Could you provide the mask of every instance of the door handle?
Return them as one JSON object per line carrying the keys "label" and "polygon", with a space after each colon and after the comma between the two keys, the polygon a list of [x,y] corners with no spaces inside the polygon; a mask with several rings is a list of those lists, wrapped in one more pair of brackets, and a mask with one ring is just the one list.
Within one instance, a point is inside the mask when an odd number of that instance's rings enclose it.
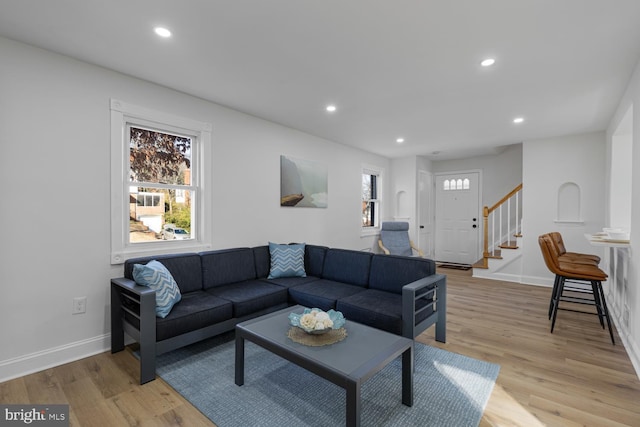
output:
{"label": "door handle", "polygon": [[422,225],[419,226],[420,229],[424,229],[425,227]]}
{"label": "door handle", "polygon": [[472,227],[474,228],[477,228],[477,225],[475,224],[474,223]]}

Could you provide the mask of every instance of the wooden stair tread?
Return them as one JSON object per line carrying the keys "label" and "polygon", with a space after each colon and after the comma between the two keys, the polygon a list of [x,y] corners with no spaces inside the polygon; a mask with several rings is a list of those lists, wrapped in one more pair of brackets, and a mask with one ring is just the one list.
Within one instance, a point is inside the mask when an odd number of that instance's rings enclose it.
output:
{"label": "wooden stair tread", "polygon": [[487,257],[490,258],[494,258],[501,259],[501,250],[497,249],[496,248],[495,250],[488,252]]}
{"label": "wooden stair tread", "polygon": [[518,249],[517,241],[506,241],[499,245],[500,248],[505,249]]}
{"label": "wooden stair tread", "polygon": [[488,269],[488,266],[485,266],[484,263],[484,258],[482,258],[476,262],[473,265],[472,263],[472,268],[487,269]]}

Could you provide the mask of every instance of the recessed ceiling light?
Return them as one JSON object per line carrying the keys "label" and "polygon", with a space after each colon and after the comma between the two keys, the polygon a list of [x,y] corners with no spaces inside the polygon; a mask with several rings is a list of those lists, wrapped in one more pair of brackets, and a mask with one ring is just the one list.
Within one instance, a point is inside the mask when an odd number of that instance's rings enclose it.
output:
{"label": "recessed ceiling light", "polygon": [[154,32],[159,36],[165,38],[167,38],[171,36],[171,31],[166,28],[162,27],[156,27],[155,29],[154,27]]}
{"label": "recessed ceiling light", "polygon": [[524,119],[523,117],[517,117],[513,119],[513,123],[517,123],[515,124],[521,123],[525,120]]}
{"label": "recessed ceiling light", "polygon": [[400,137],[396,139],[396,142],[399,144],[401,144],[405,142],[405,139],[401,137]]}
{"label": "recessed ceiling light", "polygon": [[329,112],[335,112],[336,110],[336,106],[334,105],[329,105],[326,107],[326,111]]}
{"label": "recessed ceiling light", "polygon": [[495,59],[491,58],[487,58],[480,62],[481,66],[486,67],[487,67],[491,66],[495,64]]}

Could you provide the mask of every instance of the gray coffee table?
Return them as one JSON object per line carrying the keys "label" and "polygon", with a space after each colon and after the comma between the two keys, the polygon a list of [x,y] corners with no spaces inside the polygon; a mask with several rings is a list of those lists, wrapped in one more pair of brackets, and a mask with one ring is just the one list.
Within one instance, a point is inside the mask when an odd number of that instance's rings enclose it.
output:
{"label": "gray coffee table", "polygon": [[412,340],[347,320],[345,326],[348,336],[342,341],[326,346],[316,347],[295,343],[286,336],[290,326],[288,316],[291,312],[302,313],[304,306],[294,306],[238,324],[235,329],[236,344],[235,363],[235,383],[239,386],[244,385],[244,341],[248,340],[293,363],[345,389],[347,394],[346,411],[346,426],[360,426],[361,412],[361,388],[363,383],[397,357],[402,355],[402,403],[407,406],[413,406],[413,354],[414,346]]}

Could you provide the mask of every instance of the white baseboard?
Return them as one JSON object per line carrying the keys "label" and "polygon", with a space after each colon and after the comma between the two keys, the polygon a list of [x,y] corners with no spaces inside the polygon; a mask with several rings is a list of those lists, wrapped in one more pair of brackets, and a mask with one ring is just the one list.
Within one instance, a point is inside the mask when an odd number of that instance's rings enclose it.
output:
{"label": "white baseboard", "polygon": [[482,269],[474,269],[473,277],[481,278],[485,278],[505,281],[529,285],[552,287],[554,282],[553,278],[533,276],[525,276],[518,274],[494,272]]}
{"label": "white baseboard", "polygon": [[[633,337],[628,329],[624,324],[622,320],[621,313],[619,313],[616,306],[612,304],[608,304],[609,312],[623,345],[625,348],[638,377],[640,380],[640,347]],[[605,294],[605,298],[609,297]]]}
{"label": "white baseboard", "polygon": [[640,347],[637,342],[633,340],[630,334],[626,331],[621,338],[623,340],[623,344],[629,356],[633,366],[639,379],[640,379]]}
{"label": "white baseboard", "polygon": [[555,278],[533,276],[520,276],[520,283],[530,285],[550,287],[553,287]]}
{"label": "white baseboard", "polygon": [[111,333],[91,338],[44,350],[6,360],[0,361],[0,383],[67,363],[104,352],[110,349],[110,341]]}
{"label": "white baseboard", "polygon": [[521,275],[513,274],[509,273],[493,272],[486,275],[474,275],[474,277],[480,277],[492,279],[517,283],[521,283]]}

